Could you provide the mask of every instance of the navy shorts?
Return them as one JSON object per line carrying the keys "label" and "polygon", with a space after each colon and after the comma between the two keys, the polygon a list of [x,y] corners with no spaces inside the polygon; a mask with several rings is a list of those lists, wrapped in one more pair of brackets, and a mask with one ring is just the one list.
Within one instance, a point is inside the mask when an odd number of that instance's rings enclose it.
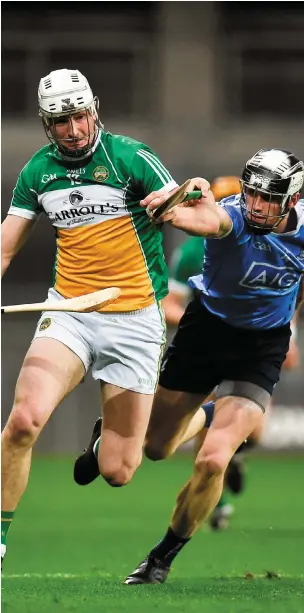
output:
{"label": "navy shorts", "polygon": [[261,329],[250,330],[237,328],[226,323],[222,319],[208,311],[201,303],[197,296],[188,306],[181,320],[177,331],[163,358],[159,382],[164,388],[186,392],[208,394],[223,381],[243,381],[257,385],[271,395],[280,375],[280,371],[288,350],[291,332],[289,323],[279,328]]}

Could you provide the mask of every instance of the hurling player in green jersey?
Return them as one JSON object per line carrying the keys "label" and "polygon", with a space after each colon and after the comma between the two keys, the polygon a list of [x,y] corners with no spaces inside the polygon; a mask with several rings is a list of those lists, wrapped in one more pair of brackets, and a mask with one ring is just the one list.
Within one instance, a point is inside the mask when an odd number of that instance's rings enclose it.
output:
{"label": "hurling player in green jersey", "polygon": [[[99,118],[98,103],[85,76],[75,69],[60,69],[51,72],[40,80],[38,91],[38,111],[49,143],[37,151],[20,172],[7,215],[2,225],[2,275],[30,235],[39,217],[45,215],[54,228],[57,246],[49,298],[60,301],[113,286],[120,288],[120,295],[115,301],[91,313],[61,313],[44,310],[19,374],[12,410],[2,433],[2,504],[1,557],[5,555],[7,533],[20,500],[27,486],[30,470],[32,448],[48,420],[59,404],[83,379],[90,369],[94,379],[98,381],[103,410],[103,435],[99,450],[99,470],[108,485],[117,487],[129,482],[140,463],[165,341],[165,324],[161,303],[168,290],[166,265],[163,252],[161,229],[152,224],[140,201],[152,191],[161,189],[170,192],[177,184],[159,158],[148,146],[129,137],[105,131]],[[35,521],[27,527],[34,535]],[[43,259],[43,252],[35,255]]]}

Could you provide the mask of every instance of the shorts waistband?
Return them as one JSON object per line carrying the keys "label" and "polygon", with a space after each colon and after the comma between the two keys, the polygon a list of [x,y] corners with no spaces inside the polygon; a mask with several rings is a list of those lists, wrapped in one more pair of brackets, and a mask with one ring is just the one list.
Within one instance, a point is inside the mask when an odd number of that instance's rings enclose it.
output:
{"label": "shorts waistband", "polygon": [[104,311],[96,313],[99,315],[106,316],[121,316],[119,315],[126,316],[131,316],[129,317],[136,316],[141,314],[145,314],[150,311],[154,308],[158,308],[158,307],[157,303],[154,303],[150,305],[141,309],[140,309],[133,311]]}

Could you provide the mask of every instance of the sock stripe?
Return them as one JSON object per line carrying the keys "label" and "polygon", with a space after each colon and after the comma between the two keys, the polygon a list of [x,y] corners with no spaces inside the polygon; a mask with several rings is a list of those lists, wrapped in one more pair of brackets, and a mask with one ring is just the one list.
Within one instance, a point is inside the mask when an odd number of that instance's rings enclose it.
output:
{"label": "sock stripe", "polygon": [[15,511],[7,512],[9,511],[1,511],[1,556],[3,557],[5,552],[7,535],[14,515]]}
{"label": "sock stripe", "polygon": [[94,444],[93,448],[93,452],[96,458],[98,458],[99,447],[101,438],[101,435],[96,441]]}
{"label": "sock stripe", "polygon": [[1,511],[1,520],[3,521],[7,521],[12,520],[15,512],[13,511]]}

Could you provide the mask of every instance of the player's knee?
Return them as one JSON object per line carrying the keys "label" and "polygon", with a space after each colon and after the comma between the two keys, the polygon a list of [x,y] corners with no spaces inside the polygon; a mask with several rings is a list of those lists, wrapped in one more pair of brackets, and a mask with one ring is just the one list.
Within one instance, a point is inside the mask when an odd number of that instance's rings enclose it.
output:
{"label": "player's knee", "polygon": [[102,470],[101,474],[105,481],[112,487],[121,487],[129,483],[134,473],[134,470],[133,472],[129,470],[125,467],[122,467],[118,469],[108,470]]}
{"label": "player's knee", "polygon": [[3,432],[4,437],[12,444],[23,446],[32,446],[38,436],[41,429],[41,425],[38,420],[33,416],[35,413],[34,407],[28,402],[16,402]]}
{"label": "player's knee", "polygon": [[138,462],[133,462],[123,461],[118,464],[104,464],[101,462],[99,463],[100,471],[101,475],[108,484],[113,487],[122,487],[130,482],[139,464]]}
{"label": "player's knee", "polygon": [[196,473],[206,476],[211,477],[215,475],[220,476],[224,474],[228,464],[229,459],[223,451],[214,451],[208,451],[200,453],[195,463],[195,469]]}
{"label": "player's knee", "polygon": [[153,441],[153,442],[147,439],[144,447],[144,452],[147,458],[153,461],[158,461],[163,460],[169,457],[173,452],[169,443],[164,443]]}

